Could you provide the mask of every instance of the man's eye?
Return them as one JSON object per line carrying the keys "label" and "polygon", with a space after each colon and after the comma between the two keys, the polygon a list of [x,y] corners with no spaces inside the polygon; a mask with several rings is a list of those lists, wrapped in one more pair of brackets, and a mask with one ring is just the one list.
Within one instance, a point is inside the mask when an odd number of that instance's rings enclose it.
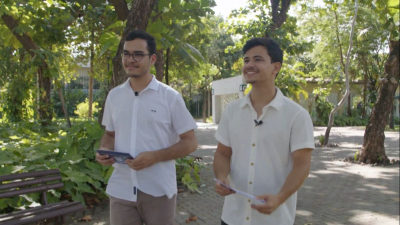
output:
{"label": "man's eye", "polygon": [[130,54],[126,52],[123,53],[124,56],[128,56]]}
{"label": "man's eye", "polygon": [[141,53],[135,53],[135,56],[138,56],[143,57],[145,55]]}
{"label": "man's eye", "polygon": [[258,59],[255,60],[257,61],[262,61],[262,60],[258,58]]}
{"label": "man's eye", "polygon": [[250,61],[248,60],[244,60],[244,63],[248,63]]}

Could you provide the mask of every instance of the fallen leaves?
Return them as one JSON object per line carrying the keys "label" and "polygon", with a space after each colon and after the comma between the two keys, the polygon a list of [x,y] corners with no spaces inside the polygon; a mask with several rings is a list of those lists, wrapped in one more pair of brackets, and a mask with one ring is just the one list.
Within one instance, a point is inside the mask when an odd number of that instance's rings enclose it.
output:
{"label": "fallen leaves", "polygon": [[87,221],[92,221],[92,219],[91,215],[86,215],[82,217],[81,220],[82,221],[84,221],[89,222]]}
{"label": "fallen leaves", "polygon": [[187,220],[186,218],[186,223],[190,223],[192,221],[196,221],[197,220],[197,216],[195,215],[190,216]]}

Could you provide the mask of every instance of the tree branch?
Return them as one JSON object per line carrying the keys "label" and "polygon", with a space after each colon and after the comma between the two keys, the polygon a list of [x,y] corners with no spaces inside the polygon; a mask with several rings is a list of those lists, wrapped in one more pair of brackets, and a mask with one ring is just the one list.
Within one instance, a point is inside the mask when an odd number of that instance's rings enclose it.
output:
{"label": "tree branch", "polygon": [[117,14],[118,19],[122,21],[125,21],[127,18],[129,14],[129,10],[127,4],[125,0],[108,0],[109,3],[114,6],[115,10]]}
{"label": "tree branch", "polygon": [[15,29],[16,28],[19,26],[17,21],[11,16],[6,14],[3,14],[1,17],[4,22],[6,25],[17,39],[18,39],[26,51],[33,57],[35,56],[35,53],[31,50],[36,50],[37,48],[36,44],[35,44],[31,38],[24,33],[21,35],[16,32]]}

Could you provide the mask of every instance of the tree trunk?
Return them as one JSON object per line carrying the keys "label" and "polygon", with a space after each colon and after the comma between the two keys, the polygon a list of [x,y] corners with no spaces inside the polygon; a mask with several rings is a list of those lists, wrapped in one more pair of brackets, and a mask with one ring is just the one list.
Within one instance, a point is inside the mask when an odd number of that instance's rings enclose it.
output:
{"label": "tree trunk", "polygon": [[351,96],[351,90],[349,86],[348,104],[347,111],[348,117],[351,117],[352,116],[351,109],[352,105]]}
{"label": "tree trunk", "polygon": [[46,74],[47,64],[45,64],[38,67],[38,76],[39,80],[38,81],[40,93],[39,98],[39,111],[38,111],[40,122],[42,126],[49,126],[51,123],[53,117],[53,113],[52,111],[50,94],[51,92],[51,80],[48,74]]}
{"label": "tree trunk", "polygon": [[167,48],[166,55],[166,59],[165,76],[166,84],[169,85],[169,64],[170,52],[170,48]]}
{"label": "tree trunk", "polygon": [[211,100],[212,102],[211,88],[209,88],[208,93],[208,109],[207,118],[211,116]]}
{"label": "tree trunk", "polygon": [[[63,111],[66,119],[67,125],[70,129],[71,128],[71,124],[70,119],[68,113],[68,112],[64,98],[62,91],[62,88],[57,88],[57,89],[59,96],[62,106]],[[57,79],[56,82],[57,84]]]}
{"label": "tree trunk", "polygon": [[88,86],[89,92],[89,110],[88,117],[91,118],[92,118],[93,111],[92,107],[93,103],[93,82],[94,68],[93,64],[94,58],[94,26],[92,23],[91,32],[91,44],[90,49],[91,53],[90,60],[90,65],[89,84],[89,88]]}
{"label": "tree trunk", "polygon": [[161,82],[163,82],[164,72],[164,61],[163,50],[161,49],[159,50],[157,50],[156,53],[157,58],[155,64],[154,64],[156,71],[156,79]]}
{"label": "tree trunk", "polygon": [[128,15],[126,25],[124,29],[123,34],[120,41],[117,52],[113,60],[113,74],[112,87],[116,87],[126,81],[128,77],[127,77],[123,67],[121,55],[125,41],[125,39],[130,32],[134,30],[141,30],[145,31],[147,27],[154,5],[159,1],[156,0],[136,0],[131,3],[132,4],[131,9]]}
{"label": "tree trunk", "polygon": [[395,107],[396,106],[392,105],[392,108],[390,112],[389,119],[389,127],[390,129],[394,129],[394,119]]}
{"label": "tree trunk", "polygon": [[206,119],[207,103],[207,91],[206,87],[204,87],[203,92],[203,109],[202,113],[203,123],[206,123]]}
{"label": "tree trunk", "polygon": [[366,163],[388,162],[388,158],[385,153],[384,143],[385,137],[384,131],[387,123],[388,117],[392,107],[396,90],[398,86],[397,82],[400,78],[400,68],[399,41],[394,41],[387,60],[385,64],[385,74],[387,75],[386,80],[381,80],[382,85],[379,91],[378,99],[371,114],[365,131],[363,144],[359,161]]}
{"label": "tree trunk", "polygon": [[[348,69],[350,61],[350,55],[353,43],[353,39],[352,38],[354,33],[354,29],[357,16],[358,8],[358,0],[356,0],[355,5],[355,13],[353,18],[351,30],[349,39],[350,39],[349,47],[347,52],[345,69],[346,87],[346,91],[344,96],[330,113],[328,125],[325,133],[323,146],[327,145],[329,141],[330,130],[334,123],[334,114],[342,107],[345,100],[348,95],[350,95],[350,89],[349,78]],[[340,61],[343,61],[342,57]],[[336,11],[335,14],[336,16]]]}

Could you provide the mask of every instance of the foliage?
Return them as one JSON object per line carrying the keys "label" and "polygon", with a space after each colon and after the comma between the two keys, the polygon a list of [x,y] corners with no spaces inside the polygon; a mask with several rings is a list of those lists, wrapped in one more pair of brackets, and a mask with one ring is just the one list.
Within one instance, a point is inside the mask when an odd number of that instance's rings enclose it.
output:
{"label": "foliage", "polygon": [[176,168],[177,180],[178,184],[179,182],[185,185],[190,191],[194,191],[199,192],[198,185],[200,184],[200,180],[199,171],[202,169],[206,168],[203,164],[199,163],[194,157],[187,156],[182,158],[176,159]]}
{"label": "foliage", "polygon": [[[75,114],[79,116],[79,118],[85,118],[89,117],[89,102],[87,98],[86,98],[85,102],[82,102],[77,105],[77,110],[74,111]],[[97,108],[98,104],[98,102],[93,102],[92,105],[93,114],[97,113],[99,110],[99,108]]]}
{"label": "foliage", "polygon": [[213,123],[213,117],[211,116],[209,116],[206,120],[207,123]]}
{"label": "foliage", "polygon": [[356,115],[352,114],[355,115],[350,117],[345,115],[337,116],[335,117],[334,124],[336,126],[366,126],[368,122],[368,118],[361,118],[361,116]]}
{"label": "foliage", "polygon": [[[0,142],[0,175],[14,174],[20,172],[27,172],[50,169],[60,169],[64,184],[64,188],[48,192],[47,195],[49,203],[58,202],[61,197],[71,196],[72,200],[84,203],[83,193],[92,193],[101,198],[105,197],[104,188],[112,170],[111,167],[106,167],[102,166],[95,161],[95,153],[93,149],[99,146],[103,131],[96,121],[86,121],[74,123],[71,129],[66,129],[61,126],[65,123],[56,124],[52,129],[52,133],[49,127],[45,130],[36,123],[21,122],[19,123],[4,123],[0,128],[0,134],[2,138]],[[8,208],[17,208],[40,202],[38,193],[10,199],[0,199],[0,210],[1,212]]]}
{"label": "foliage", "polygon": [[319,142],[321,145],[322,147],[324,143],[324,140],[325,136],[321,134],[319,137]]}
{"label": "foliage", "polygon": [[[74,115],[74,113],[77,109],[77,105],[85,100],[86,95],[82,90],[78,89],[66,89],[68,90],[63,90],[64,94],[64,97],[67,109],[69,116]],[[52,99],[54,107],[55,114],[59,117],[65,117],[62,107],[58,92],[53,92]]]}
{"label": "foliage", "polygon": [[333,104],[326,100],[330,92],[330,89],[324,88],[318,88],[313,91],[313,95],[315,96],[316,112],[317,119],[316,124],[321,125],[325,125],[328,123],[329,115],[333,108]]}

